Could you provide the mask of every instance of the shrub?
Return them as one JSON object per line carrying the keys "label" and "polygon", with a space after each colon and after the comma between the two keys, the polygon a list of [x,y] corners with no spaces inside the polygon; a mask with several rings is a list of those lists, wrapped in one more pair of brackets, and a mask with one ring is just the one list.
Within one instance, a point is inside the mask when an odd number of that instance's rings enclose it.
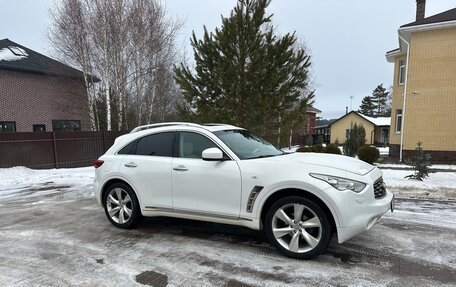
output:
{"label": "shrub", "polygon": [[341,154],[341,152],[337,145],[333,144],[323,145],[322,145],[319,144],[308,147],[308,146],[298,148],[297,151],[298,152],[307,152],[322,153]]}
{"label": "shrub", "polygon": [[359,159],[364,161],[370,164],[372,164],[379,159],[380,155],[379,150],[375,147],[367,145],[363,145],[358,149],[357,154]]}
{"label": "shrub", "polygon": [[311,148],[312,152],[320,153],[324,152],[324,147],[320,144],[315,144],[317,145],[313,145]]}
{"label": "shrub", "polygon": [[313,152],[312,148],[307,146],[303,146],[305,147],[301,147],[296,150],[298,152]]}
{"label": "shrub", "polygon": [[341,154],[341,152],[338,146],[339,145],[333,144],[328,144],[325,149],[324,151],[325,153],[336,154]]}
{"label": "shrub", "polygon": [[416,149],[415,147],[415,149],[416,153],[414,157],[414,158],[409,165],[412,165],[415,171],[415,173],[411,175],[406,176],[405,178],[421,180],[420,181],[429,176],[430,170],[430,164],[431,156],[427,154],[425,154],[422,148],[422,143],[418,141]]}
{"label": "shrub", "polygon": [[356,122],[350,130],[349,135],[347,139],[344,144],[344,154],[350,156],[354,157],[357,153],[358,149],[363,145],[364,145],[366,141],[365,137],[366,135],[365,130],[362,124],[358,126]]}

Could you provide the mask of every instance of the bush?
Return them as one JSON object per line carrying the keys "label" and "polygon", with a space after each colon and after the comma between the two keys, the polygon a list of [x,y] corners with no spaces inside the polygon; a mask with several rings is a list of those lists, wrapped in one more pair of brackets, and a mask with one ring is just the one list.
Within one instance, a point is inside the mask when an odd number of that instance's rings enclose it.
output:
{"label": "bush", "polygon": [[307,146],[303,146],[305,147],[301,147],[296,150],[298,152],[313,152],[312,148]]}
{"label": "bush", "polygon": [[298,148],[297,151],[298,152],[307,152],[322,153],[341,154],[341,152],[337,145],[333,144],[323,145],[322,145],[319,144],[308,147],[308,146]]}
{"label": "bush", "polygon": [[311,147],[313,153],[314,152],[318,153],[322,153],[324,152],[324,148],[321,144],[318,144],[314,145]]}
{"label": "bush", "polygon": [[354,157],[357,153],[358,149],[363,145],[365,144],[366,140],[365,138],[366,136],[365,130],[362,124],[358,126],[356,122],[350,130],[349,135],[344,144],[344,154],[350,156]]}
{"label": "bush", "polygon": [[380,155],[379,150],[375,147],[367,145],[362,145],[358,150],[357,154],[359,159],[360,159],[370,164],[372,164],[379,159]]}
{"label": "bush", "polygon": [[341,152],[338,146],[339,145],[333,144],[328,144],[325,149],[324,151],[325,153],[336,154],[341,154]]}

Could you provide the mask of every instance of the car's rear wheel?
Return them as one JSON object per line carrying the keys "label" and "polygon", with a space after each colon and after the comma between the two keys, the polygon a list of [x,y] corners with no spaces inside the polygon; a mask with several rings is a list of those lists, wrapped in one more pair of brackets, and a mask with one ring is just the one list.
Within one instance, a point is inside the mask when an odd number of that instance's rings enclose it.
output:
{"label": "car's rear wheel", "polygon": [[127,185],[123,183],[115,183],[108,187],[108,189],[104,192],[103,201],[105,212],[107,216],[111,223],[117,227],[122,228],[132,228],[138,221],[141,216],[140,210],[139,203],[135,194],[131,188]]}
{"label": "car's rear wheel", "polygon": [[289,196],[281,199],[274,203],[267,213],[265,220],[265,228],[266,234],[271,244],[277,248],[279,252],[289,257],[301,259],[309,259],[325,252],[329,243],[331,236],[331,228],[327,216],[320,206],[307,198],[296,196]]}

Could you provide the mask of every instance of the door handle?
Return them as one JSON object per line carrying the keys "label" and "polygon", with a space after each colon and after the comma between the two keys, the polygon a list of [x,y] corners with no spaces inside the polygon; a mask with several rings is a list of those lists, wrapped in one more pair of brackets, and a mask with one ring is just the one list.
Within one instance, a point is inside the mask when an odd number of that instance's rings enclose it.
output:
{"label": "door handle", "polygon": [[133,162],[131,162],[123,165],[126,167],[133,168],[137,167],[137,165]]}
{"label": "door handle", "polygon": [[178,166],[173,168],[173,170],[178,171],[188,171],[188,168],[184,167],[186,166],[180,165]]}

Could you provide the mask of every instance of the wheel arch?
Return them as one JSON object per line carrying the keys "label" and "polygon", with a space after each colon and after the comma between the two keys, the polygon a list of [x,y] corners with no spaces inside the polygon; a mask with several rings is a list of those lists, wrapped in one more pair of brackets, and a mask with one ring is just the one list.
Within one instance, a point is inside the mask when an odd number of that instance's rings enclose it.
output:
{"label": "wheel arch", "polygon": [[337,228],[336,219],[337,219],[330,208],[328,206],[321,198],[314,194],[310,192],[297,188],[286,188],[277,191],[273,193],[266,199],[264,203],[261,207],[260,220],[260,229],[264,229],[264,222],[268,211],[275,202],[280,199],[284,197],[291,196],[299,196],[304,197],[314,202],[320,206],[323,210],[328,218],[332,232],[337,232]]}
{"label": "wheel arch", "polygon": [[103,205],[103,200],[105,192],[107,192],[107,191],[111,185],[118,183],[127,184],[125,185],[129,186],[134,193],[137,199],[140,206],[140,210],[142,209],[141,206],[142,206],[140,196],[139,198],[138,194],[132,184],[131,185],[128,181],[118,177],[114,177],[106,181],[103,185],[101,189],[101,193],[100,193],[102,205]]}

